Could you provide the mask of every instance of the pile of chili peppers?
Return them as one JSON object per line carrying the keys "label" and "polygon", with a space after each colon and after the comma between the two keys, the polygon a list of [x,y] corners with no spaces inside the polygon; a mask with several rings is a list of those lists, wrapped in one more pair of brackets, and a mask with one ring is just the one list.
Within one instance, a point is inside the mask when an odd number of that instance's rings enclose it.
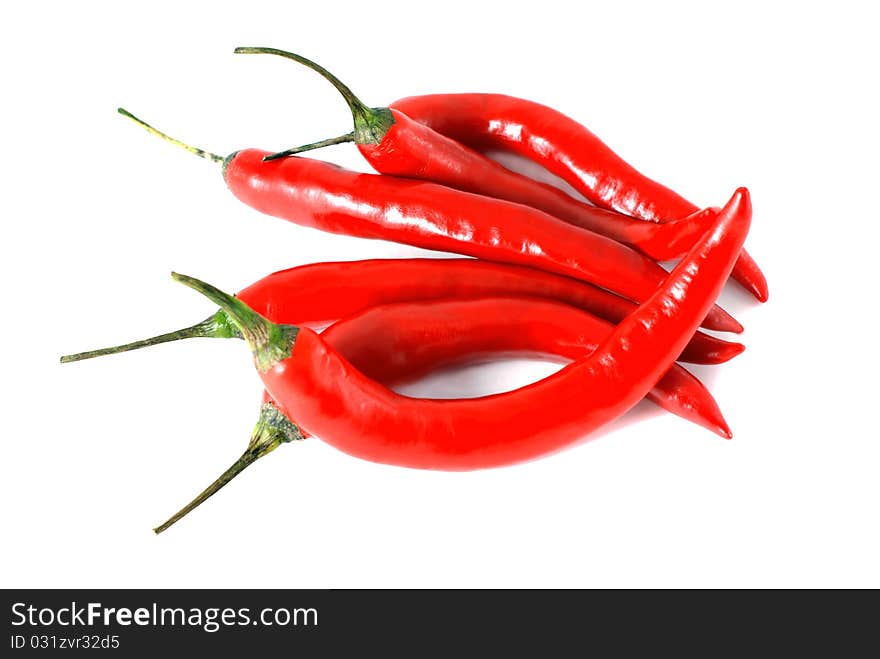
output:
{"label": "pile of chili peppers", "polygon": [[[334,75],[301,55],[270,48],[237,48],[236,53],[279,55],[316,70],[340,92],[354,116],[353,130],[341,136],[275,153],[248,147],[225,157],[187,145],[164,134],[122,109],[118,111],[152,133],[221,166],[226,185],[237,198],[260,212],[324,231],[397,242],[474,257],[467,259],[402,259],[310,264],[271,274],[231,296],[198,279],[174,273],[172,277],[211,299],[220,310],[191,327],[129,344],[61,357],[65,363],[191,337],[238,338],[247,341],[266,391],[259,418],[246,451],[218,480],[154,531],[161,532],[219,490],[247,466],[280,445],[314,435],[346,453],[375,462],[427,469],[467,470],[511,464],[554,452],[619,416],[645,397],[664,409],[727,438],[732,435],[714,399],[701,382],[676,362],[718,365],[738,355],[745,347],[700,331],[742,332],[741,324],[714,303],[729,276],[763,302],[768,297],[767,280],[743,248],[752,215],[748,191],[740,187],[723,207],[702,209],[635,170],[582,125],[547,106],[498,94],[442,94],[405,98],[385,107],[367,107]],[[512,355],[555,359],[568,365],[549,377],[514,391],[472,399],[440,400],[405,397],[388,388],[445,366]],[[511,170],[482,155],[487,149],[509,151],[534,161],[572,185],[589,203]],[[377,174],[358,173],[297,154],[340,142],[353,142]],[[680,260],[669,274],[657,261]]]}

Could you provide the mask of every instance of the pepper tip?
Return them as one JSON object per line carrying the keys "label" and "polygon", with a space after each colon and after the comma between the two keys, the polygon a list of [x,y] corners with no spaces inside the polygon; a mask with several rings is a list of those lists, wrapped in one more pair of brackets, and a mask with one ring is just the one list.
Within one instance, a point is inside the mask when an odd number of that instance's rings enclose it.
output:
{"label": "pepper tip", "polygon": [[724,361],[728,361],[741,354],[745,351],[746,347],[743,343],[735,342],[729,342],[726,353],[724,356]]}

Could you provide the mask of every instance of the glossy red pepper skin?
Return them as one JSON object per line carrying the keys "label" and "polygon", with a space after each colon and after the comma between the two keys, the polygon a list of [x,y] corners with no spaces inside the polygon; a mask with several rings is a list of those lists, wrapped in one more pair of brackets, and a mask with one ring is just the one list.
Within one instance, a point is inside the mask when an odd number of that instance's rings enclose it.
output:
{"label": "glossy red pepper skin", "polygon": [[[357,173],[320,161],[298,157],[263,162],[268,152],[249,148],[231,155],[224,163],[224,178],[235,197],[261,212],[324,231],[368,238],[390,240],[428,249],[453,252],[492,261],[524,265],[590,281],[638,302],[648,298],[665,279],[666,272],[650,259],[606,237],[579,229],[530,207],[455,190],[435,184],[392,177]],[[710,323],[735,330],[742,327],[718,306],[709,309]]]}
{"label": "glossy red pepper skin", "polygon": [[[461,94],[436,94],[403,98],[391,104],[392,108],[444,135],[473,148],[498,149],[515,153],[539,163],[567,182],[597,206],[652,222],[680,221],[698,211],[698,207],[668,188],[642,174],[626,162],[584,126],[552,108],[519,98],[498,94],[465,93]],[[769,294],[766,279],[752,258],[744,251],[732,273],[732,277],[761,301],[766,301]]]}
{"label": "glossy red pepper skin", "polygon": [[651,297],[619,325],[591,356],[572,364],[544,380],[511,392],[477,399],[437,401],[400,396],[362,374],[310,329],[299,330],[290,353],[259,373],[268,392],[284,412],[307,431],[350,455],[377,462],[419,468],[462,470],[499,466],[539,457],[564,447],[623,413],[644,397],[673,363],[720,292],[746,237],[751,215],[748,192],[741,188],[724,208],[710,231],[698,242]]}
{"label": "glossy red pepper skin", "polygon": [[[440,368],[508,357],[516,358],[533,357],[564,363],[585,358],[613,331],[614,325],[588,313],[564,304],[533,298],[494,298],[463,300],[400,303],[375,307],[337,322],[321,334],[323,340],[365,375],[387,386],[414,380]],[[674,364],[647,395],[649,400],[668,411],[727,438],[732,436],[714,399],[698,379],[682,367]]]}
{"label": "glossy red pepper skin", "polygon": [[[488,297],[525,296],[555,301],[589,312],[615,324],[623,319],[636,308],[635,304],[585,282],[528,268],[472,259],[387,259],[309,264],[277,272],[260,279],[238,293],[237,297],[259,313],[276,322],[319,328],[341,319],[362,313],[374,307],[407,302],[449,301]],[[744,351],[743,344],[725,341],[697,331],[679,357],[680,361],[701,364],[721,364]]]}
{"label": "glossy red pepper skin", "polygon": [[471,149],[392,109],[393,123],[379,143],[357,144],[358,148],[370,165],[380,173],[430,181],[465,191],[523,204],[543,211],[567,222],[637,248],[641,252],[657,260],[669,260],[681,257],[712,222],[714,214],[698,212],[685,219],[664,224],[644,222],[616,212],[582,203],[559,189],[514,172]]}
{"label": "glossy red pepper skin", "polygon": [[656,260],[678,259],[688,249],[713,221],[714,214],[698,212],[665,225],[641,222],[625,215],[582,203],[557,188],[511,171],[474,150],[393,108],[369,108],[338,78],[316,62],[292,52],[266,47],[240,47],[234,52],[244,54],[270,54],[292,60],[317,72],[336,88],[350,107],[355,129],[349,134],[273,154],[272,159],[346,141],[354,141],[368,162],[380,173],[432,181],[457,189],[524,204],[576,225],[633,246]]}

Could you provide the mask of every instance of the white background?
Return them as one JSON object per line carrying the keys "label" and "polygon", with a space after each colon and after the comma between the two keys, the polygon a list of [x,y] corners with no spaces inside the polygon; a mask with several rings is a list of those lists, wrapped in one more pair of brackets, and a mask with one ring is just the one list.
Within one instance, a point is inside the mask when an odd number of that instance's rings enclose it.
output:
{"label": "white background", "polygon": [[[0,585],[8,587],[323,587],[880,586],[877,516],[878,488],[876,269],[878,164],[877,37],[864,3],[666,3],[324,3],[18,3],[3,19],[2,184],[3,376]],[[61,367],[58,355],[152,335],[201,320],[214,306],[168,278],[173,268],[233,291],[276,269],[313,261],[420,255],[414,248],[316,233],[255,213],[228,195],[217,167],[157,141],[114,113],[119,104],[193,144],[223,153],[247,146],[282,148],[351,130],[347,109],[334,90],[314,73],[279,58],[232,55],[237,45],[267,45],[294,50],[325,64],[373,106],[415,93],[494,90],[542,101],[580,119],[633,164],[701,205],[721,205],[740,184],[752,191],[755,215],[748,246],[769,277],[772,300],[762,307],[732,289],[721,300],[746,326],[747,352],[723,367],[697,369],[719,401],[736,435],[730,443],[644,404],[591,441],[529,465],[464,474],[433,473],[376,465],[347,457],[317,440],[280,448],[169,532],[156,538],[150,530],[221,472],[243,450],[258,409],[260,386],[244,345],[229,341],[193,341]],[[553,370],[547,364],[521,363],[447,374],[410,391],[471,394],[514,387]],[[318,156],[366,172],[367,166],[351,145],[337,146]]]}

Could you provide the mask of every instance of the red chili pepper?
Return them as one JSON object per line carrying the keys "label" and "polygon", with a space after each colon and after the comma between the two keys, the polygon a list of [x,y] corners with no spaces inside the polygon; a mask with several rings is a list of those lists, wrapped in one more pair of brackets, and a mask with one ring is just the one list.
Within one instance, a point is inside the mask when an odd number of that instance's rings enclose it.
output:
{"label": "red chili pepper", "polygon": [[[440,185],[377,175],[356,173],[324,162],[296,157],[264,163],[265,150],[245,149],[226,158],[180,143],[121,109],[119,111],[153,133],[207,159],[223,163],[223,174],[229,188],[240,200],[259,211],[309,227],[366,238],[385,239],[428,249],[454,252],[487,260],[530,266],[592,282],[637,301],[646,300],[665,279],[666,272],[650,259],[608,238],[579,229],[530,207],[451,189]],[[718,306],[711,308],[706,326],[737,331],[742,327]]]}
{"label": "red chili pepper", "polygon": [[294,53],[271,48],[236,48],[237,53],[278,55],[298,62],[316,71],[332,83],[345,99],[353,113],[355,129],[346,135],[280,152],[267,157],[271,160],[342,142],[353,141],[371,166],[380,173],[431,181],[462,190],[531,206],[572,224],[633,246],[654,259],[669,260],[681,257],[712,222],[715,214],[699,211],[686,219],[665,224],[647,223],[616,212],[582,203],[559,189],[514,172],[496,162],[392,108],[368,108],[340,80],[315,62]]}
{"label": "red chili pepper", "polygon": [[[389,259],[311,264],[276,272],[261,279],[239,292],[237,297],[257,312],[275,322],[311,327],[322,327],[342,318],[361,313],[376,306],[402,302],[456,300],[495,296],[529,296],[558,301],[589,312],[614,323],[621,321],[637,307],[633,303],[587,283],[533,269],[471,259]],[[185,338],[228,338],[236,335],[226,314],[221,310],[209,318],[190,327],[124,345],[65,356],[64,362],[117,353]],[[721,364],[744,351],[742,343],[729,342],[697,331],[679,357],[680,361],[701,364]]]}
{"label": "red chili pepper", "polygon": [[[444,135],[471,147],[499,149],[518,154],[539,163],[571,185],[588,199],[601,207],[653,222],[666,222],[680,220],[696,212],[698,207],[666,187],[643,175],[621,158],[584,126],[556,110],[534,102],[498,94],[465,93],[416,96],[401,99],[391,104],[392,108]],[[770,294],[765,277],[749,254],[743,250],[731,276],[764,303]]]}
{"label": "red chili pepper", "polygon": [[[417,379],[437,369],[488,359],[532,357],[564,362],[582,359],[592,353],[603,339],[613,331],[614,325],[587,312],[559,303],[533,298],[502,298],[493,297],[461,300],[436,300],[428,302],[408,302],[376,306],[336,322],[321,334],[322,339],[366,376],[390,386]],[[733,437],[714,399],[698,379],[682,367],[674,364],[646,397],[670,412],[728,438]],[[284,316],[265,315],[270,320],[279,323]]]}
{"label": "red chili pepper", "polygon": [[[503,394],[466,400],[426,400],[398,395],[361,373],[313,331],[270,322],[236,298],[194,278],[173,274],[174,278],[207,296],[224,309],[252,348],[254,362],[271,397],[288,418],[296,418],[303,429],[346,453],[376,462],[419,468],[466,470],[504,465],[545,455],[566,446],[628,410],[648,392],[674,361],[723,287],[747,234],[751,213],[748,192],[741,188],[722,210],[714,227],[700,240],[651,297],[617,327],[591,355],[534,384]],[[209,488],[216,491],[254,460],[277,446],[261,446],[252,442],[239,461]]]}
{"label": "red chili pepper", "polygon": [[[386,304],[372,307],[334,323],[321,334],[321,338],[363,374],[389,387],[418,379],[437,369],[491,359],[532,357],[564,362],[584,359],[613,331],[613,325],[589,313],[566,305],[537,298],[505,298],[491,297],[459,300],[440,300]],[[645,398],[670,412],[730,439],[732,434],[715,400],[701,382],[684,368],[674,364]],[[263,406],[254,434],[262,437],[261,443],[279,444],[309,436],[281,413],[268,393],[264,391]],[[282,312],[278,317],[262,313],[272,322],[282,322]]]}
{"label": "red chili pepper", "polygon": [[[532,298],[478,298],[465,300],[400,303],[374,307],[336,323],[321,334],[322,339],[365,375],[388,386],[417,379],[436,369],[490,358],[515,357],[533,357],[565,362],[582,359],[591,354],[614,329],[614,325],[589,313],[564,304]],[[714,399],[697,378],[674,363],[647,396],[649,400],[676,415],[703,426],[727,439],[732,435]]]}

